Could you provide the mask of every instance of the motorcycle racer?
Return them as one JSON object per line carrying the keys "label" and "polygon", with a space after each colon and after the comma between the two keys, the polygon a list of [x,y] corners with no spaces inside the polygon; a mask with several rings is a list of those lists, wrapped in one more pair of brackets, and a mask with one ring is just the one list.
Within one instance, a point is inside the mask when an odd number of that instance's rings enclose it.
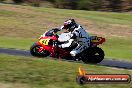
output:
{"label": "motorcycle racer", "polygon": [[84,29],[81,25],[77,24],[74,19],[68,19],[70,20],[66,20],[64,23],[63,27],[60,29],[64,29],[68,31],[69,33],[68,34],[70,38],[67,43],[66,43],[59,45],[59,47],[64,48],[71,46],[73,42],[77,43],[77,47],[70,52],[71,56],[75,57],[76,58],[79,53],[80,53],[90,46],[90,40],[89,35]]}
{"label": "motorcycle racer", "polygon": [[[101,62],[104,58],[105,54],[103,50],[97,45],[102,44],[104,41],[105,43],[105,38],[97,36],[89,36],[89,35],[84,29],[81,25],[77,24],[74,19],[70,19],[65,21],[63,27],[62,25],[61,29],[59,28],[52,29],[48,31],[47,31],[42,35],[41,36],[38,40],[38,41],[33,44],[30,48],[30,52],[32,56],[39,57],[46,57],[48,56],[56,58],[60,58],[65,59],[78,61],[81,60],[85,63],[97,63]],[[61,32],[58,32],[59,31]],[[58,34],[60,35],[57,35]]]}

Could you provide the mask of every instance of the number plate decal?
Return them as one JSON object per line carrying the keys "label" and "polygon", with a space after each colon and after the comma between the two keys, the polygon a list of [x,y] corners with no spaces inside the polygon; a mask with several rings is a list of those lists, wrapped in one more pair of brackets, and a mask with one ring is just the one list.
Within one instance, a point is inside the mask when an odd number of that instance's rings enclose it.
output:
{"label": "number plate decal", "polygon": [[91,41],[93,42],[99,42],[103,39],[101,37],[97,37],[93,40]]}
{"label": "number plate decal", "polygon": [[39,43],[44,45],[48,45],[48,44],[50,40],[51,39],[41,39],[40,38]]}
{"label": "number plate decal", "polygon": [[105,38],[99,37],[94,38],[96,39],[92,39],[92,43],[98,45],[103,43],[104,41],[105,43]]}

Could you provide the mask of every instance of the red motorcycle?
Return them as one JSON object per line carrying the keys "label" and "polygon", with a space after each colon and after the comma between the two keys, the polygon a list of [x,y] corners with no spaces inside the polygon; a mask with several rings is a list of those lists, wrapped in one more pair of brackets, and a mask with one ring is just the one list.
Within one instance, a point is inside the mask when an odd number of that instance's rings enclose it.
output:
{"label": "red motorcycle", "polygon": [[[68,59],[72,59],[73,61],[73,57],[70,55],[70,51],[76,47],[77,45],[78,44],[74,44],[67,48],[59,48],[58,45],[63,43],[65,42],[61,42],[58,40],[60,36],[58,38],[58,35],[51,35],[53,36],[49,35],[51,36],[44,36],[40,37],[38,41],[31,46],[30,51],[31,55],[38,57],[45,57],[50,56],[56,58]],[[95,36],[91,36],[90,38],[91,42],[90,45],[91,43],[90,47],[85,50],[79,54],[77,58],[80,60],[81,60],[85,63],[97,63],[101,62],[104,58],[104,54],[105,55],[103,50],[101,48],[97,47],[98,45],[103,43],[104,41],[105,43],[105,38]]]}

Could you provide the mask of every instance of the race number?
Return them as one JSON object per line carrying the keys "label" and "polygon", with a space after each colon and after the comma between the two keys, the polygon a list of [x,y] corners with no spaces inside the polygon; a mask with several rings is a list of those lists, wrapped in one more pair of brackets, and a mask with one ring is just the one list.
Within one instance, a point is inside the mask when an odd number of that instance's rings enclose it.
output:
{"label": "race number", "polygon": [[51,39],[43,39],[39,40],[39,43],[44,45],[48,45],[48,44],[50,40]]}
{"label": "race number", "polygon": [[93,42],[100,42],[102,39],[102,37],[96,37],[96,38],[91,41]]}
{"label": "race number", "polygon": [[99,37],[96,36],[93,40],[92,38],[92,43],[98,45],[103,43],[104,41],[105,43],[105,38]]}

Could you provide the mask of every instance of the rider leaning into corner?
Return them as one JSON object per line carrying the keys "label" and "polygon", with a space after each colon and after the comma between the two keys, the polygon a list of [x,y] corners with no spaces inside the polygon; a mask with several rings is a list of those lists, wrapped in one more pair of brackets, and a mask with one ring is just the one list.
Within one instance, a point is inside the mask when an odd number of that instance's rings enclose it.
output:
{"label": "rider leaning into corner", "polygon": [[70,38],[67,43],[66,43],[59,45],[60,48],[64,48],[69,47],[71,46],[73,42],[77,43],[77,47],[70,52],[71,56],[73,56],[76,61],[79,53],[80,53],[90,46],[90,40],[89,35],[82,26],[76,23],[74,19],[70,19],[65,21],[63,26],[60,28],[63,30],[67,30],[68,32],[68,34]]}

